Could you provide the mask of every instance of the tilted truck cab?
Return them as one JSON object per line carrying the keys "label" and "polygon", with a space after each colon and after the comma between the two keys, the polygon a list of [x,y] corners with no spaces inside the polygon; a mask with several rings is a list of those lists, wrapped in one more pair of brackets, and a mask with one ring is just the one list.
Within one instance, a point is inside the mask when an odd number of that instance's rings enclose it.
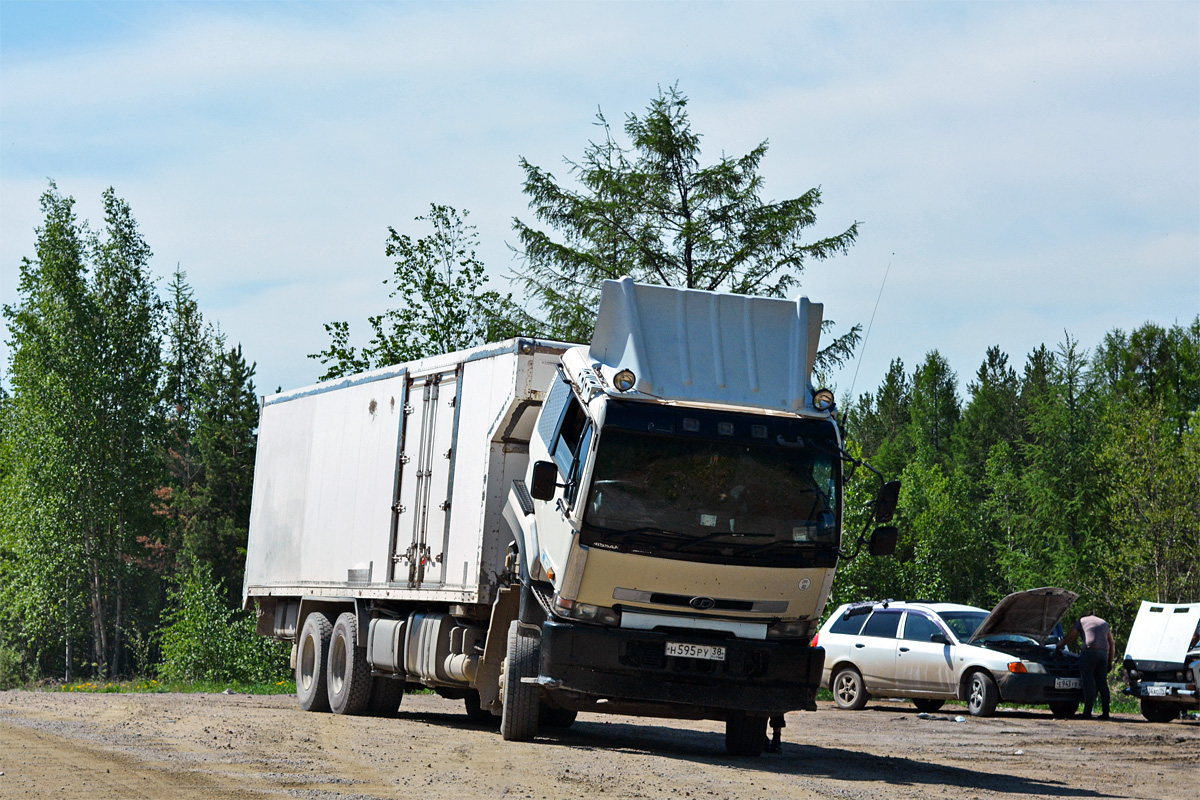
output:
{"label": "tilted truck cab", "polygon": [[819,304],[644,285],[606,280],[593,342],[584,347],[522,339],[424,360],[270,398],[264,403],[247,562],[246,602],[259,608],[259,632],[293,640],[299,697],[304,708],[354,713],[395,711],[405,684],[428,686],[449,697],[462,697],[474,716],[498,715],[505,739],[530,739],[542,728],[569,725],[579,711],[725,720],[728,751],[753,756],[762,750],[766,717],[815,706],[824,652],[808,643],[826,604],[842,544],[843,451],[830,396],[815,398],[810,378],[822,321]]}

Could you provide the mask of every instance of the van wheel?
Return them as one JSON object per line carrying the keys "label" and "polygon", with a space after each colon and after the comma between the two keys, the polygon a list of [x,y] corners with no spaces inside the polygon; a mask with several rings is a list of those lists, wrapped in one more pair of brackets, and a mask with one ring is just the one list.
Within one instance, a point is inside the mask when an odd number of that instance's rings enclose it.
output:
{"label": "van wheel", "polygon": [[945,702],[943,699],[936,699],[916,698],[912,700],[915,707],[919,712],[926,713],[933,713],[941,709]]}
{"label": "van wheel", "polygon": [[396,715],[403,699],[404,693],[404,680],[377,676],[371,680],[371,690],[367,710],[371,716],[384,717],[391,717]]}
{"label": "van wheel", "polygon": [[1047,704],[1054,719],[1068,719],[1075,715],[1078,708],[1078,701],[1052,701]]}
{"label": "van wheel", "polygon": [[832,689],[835,701],[839,708],[850,710],[860,710],[865,706],[869,698],[861,675],[855,668],[847,666],[837,672],[832,681]]}
{"label": "van wheel", "polygon": [[319,712],[330,711],[326,686],[327,682],[326,665],[333,625],[323,612],[313,612],[307,616],[303,626],[298,644],[295,675],[296,679],[296,691],[300,706],[304,711]]}
{"label": "van wheel", "polygon": [[726,733],[725,740],[727,753],[734,756],[757,757],[761,755],[766,741],[766,717],[738,712],[730,716],[726,722]]}
{"label": "van wheel", "polygon": [[329,647],[327,688],[330,708],[335,714],[360,715],[367,709],[371,694],[373,682],[365,651],[357,648],[357,616],[352,612],[345,612],[339,616],[333,628]]}
{"label": "van wheel", "polygon": [[1158,701],[1142,698],[1139,703],[1140,707],[1140,711],[1144,718],[1151,722],[1162,723],[1170,722],[1179,716],[1179,712],[1176,708]]}
{"label": "van wheel", "polygon": [[539,690],[536,684],[524,683],[521,679],[526,677],[535,678],[538,674],[539,643],[537,639],[521,633],[518,621],[514,620],[510,625],[507,643],[507,653],[503,671],[504,683],[501,728],[502,739],[510,741],[528,741],[537,734],[539,721]]}
{"label": "van wheel", "polygon": [[968,710],[971,715],[981,717],[988,717],[993,715],[999,700],[998,690],[994,681],[989,674],[983,671],[974,671],[968,679]]}

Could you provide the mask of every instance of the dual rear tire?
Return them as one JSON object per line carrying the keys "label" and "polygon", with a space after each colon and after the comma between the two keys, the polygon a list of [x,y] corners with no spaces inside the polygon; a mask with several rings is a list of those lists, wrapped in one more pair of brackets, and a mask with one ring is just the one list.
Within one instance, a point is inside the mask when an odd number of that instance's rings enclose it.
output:
{"label": "dual rear tire", "polygon": [[358,617],[352,612],[341,613],[334,622],[325,613],[317,611],[308,615],[302,628],[297,650],[296,673],[297,696],[302,710],[315,712],[332,711],[337,714],[356,715],[368,713],[384,716],[396,713],[403,696],[403,682],[386,678],[372,678],[364,649],[358,647]]}

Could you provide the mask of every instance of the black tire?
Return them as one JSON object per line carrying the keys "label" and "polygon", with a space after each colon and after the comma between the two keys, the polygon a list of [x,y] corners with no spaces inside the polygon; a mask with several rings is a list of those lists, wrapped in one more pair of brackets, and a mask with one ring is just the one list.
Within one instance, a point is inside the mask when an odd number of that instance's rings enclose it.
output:
{"label": "black tire", "polygon": [[480,698],[477,691],[471,689],[464,698],[464,705],[467,716],[472,723],[488,726],[498,726],[500,722],[500,717],[494,714],[488,709],[482,708]]}
{"label": "black tire", "polygon": [[1160,723],[1170,722],[1180,716],[1178,708],[1172,706],[1158,701],[1146,698],[1142,698],[1139,703],[1140,707],[1140,711],[1144,718],[1151,722]]}
{"label": "black tire", "polygon": [[365,649],[360,650],[357,646],[357,616],[352,612],[345,612],[338,617],[333,629],[329,647],[327,689],[330,709],[336,714],[359,715],[367,710],[371,695],[373,682],[366,656]]}
{"label": "black tire", "polygon": [[946,700],[940,699],[914,698],[912,701],[915,707],[919,712],[926,713],[934,713],[941,709]]}
{"label": "black tire", "polygon": [[1068,719],[1074,716],[1078,709],[1078,701],[1051,701],[1047,704],[1052,715],[1056,719]]}
{"label": "black tire", "polygon": [[999,701],[999,694],[998,689],[990,674],[978,670],[970,674],[967,680],[967,706],[970,714],[979,717],[988,717],[992,716]]}
{"label": "black tire", "polygon": [[297,645],[297,653],[295,673],[296,681],[296,691],[300,706],[304,711],[319,712],[326,712],[330,710],[327,692],[327,658],[333,625],[323,612],[313,612],[306,617]]}
{"label": "black tire", "polygon": [[392,717],[396,715],[403,699],[404,693],[404,678],[396,679],[380,676],[372,677],[370,697],[368,702],[367,713],[372,716],[383,717]]}
{"label": "black tire", "polygon": [[564,730],[570,728],[576,720],[578,711],[554,707],[541,703],[539,713],[539,727]]}
{"label": "black tire", "polygon": [[514,620],[510,626],[507,643],[507,653],[504,666],[503,708],[501,718],[501,734],[505,741],[529,741],[538,733],[540,699],[538,685],[522,682],[521,678],[538,676],[539,640],[521,633],[518,621]]}
{"label": "black tire", "polygon": [[847,710],[861,710],[869,700],[861,674],[853,667],[848,666],[842,668],[836,673],[831,681],[831,689],[838,707]]}
{"label": "black tire", "polygon": [[725,741],[727,753],[734,756],[753,757],[760,757],[766,743],[766,729],[767,717],[747,714],[739,712],[730,716],[726,722],[726,730]]}

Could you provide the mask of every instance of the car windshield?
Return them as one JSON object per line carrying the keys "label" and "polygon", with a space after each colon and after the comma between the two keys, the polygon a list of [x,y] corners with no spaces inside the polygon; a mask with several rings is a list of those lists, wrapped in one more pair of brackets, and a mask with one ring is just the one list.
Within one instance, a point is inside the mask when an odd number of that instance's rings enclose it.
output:
{"label": "car windshield", "polygon": [[582,542],[587,545],[666,558],[723,563],[780,566],[833,566],[838,544],[840,462],[830,441],[822,442],[816,434],[831,435],[814,423],[796,419],[777,420],[740,414],[675,410],[671,418],[639,419],[638,410],[615,404],[601,433],[583,519]]}
{"label": "car windshield", "polygon": [[985,611],[946,611],[938,613],[938,615],[959,641],[966,641],[972,636],[988,615]]}

